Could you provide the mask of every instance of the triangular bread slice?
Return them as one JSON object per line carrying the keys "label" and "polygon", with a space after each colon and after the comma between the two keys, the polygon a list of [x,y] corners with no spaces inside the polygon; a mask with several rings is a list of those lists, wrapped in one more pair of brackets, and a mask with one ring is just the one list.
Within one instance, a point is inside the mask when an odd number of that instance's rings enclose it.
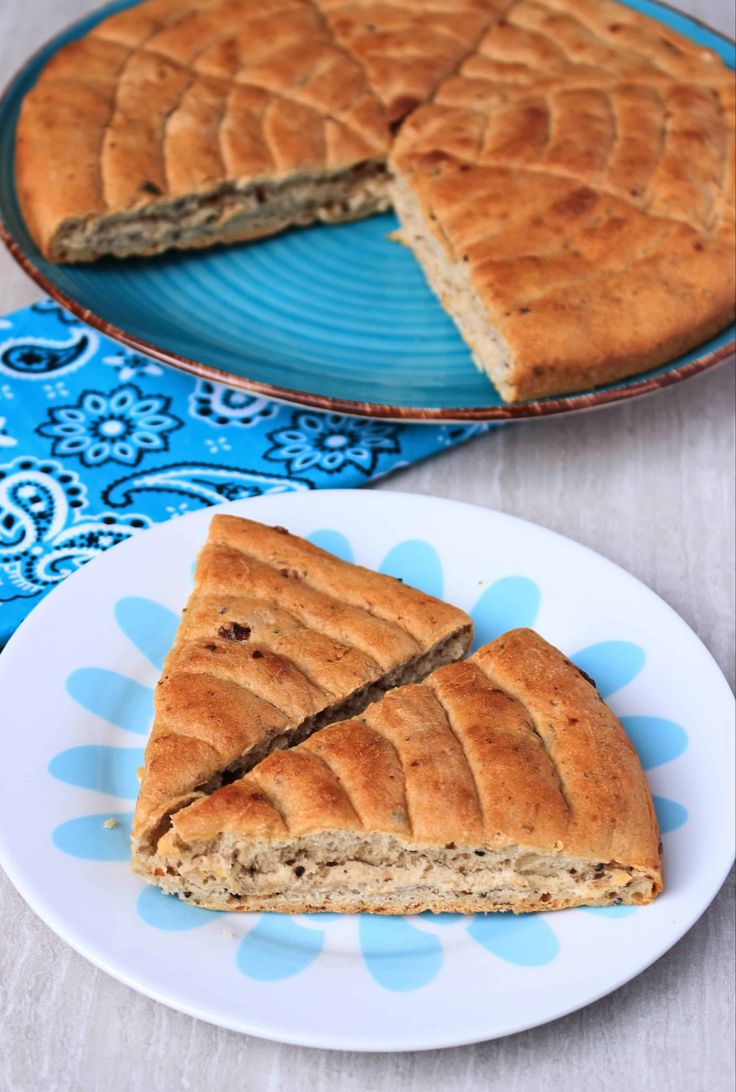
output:
{"label": "triangular bread slice", "polygon": [[529,629],[504,634],[464,662],[441,667],[420,684],[393,690],[358,717],[326,728],[296,748],[271,755],[245,777],[176,814],[146,872],[147,878],[193,903],[213,909],[294,912],[322,911],[396,913],[548,910],[581,905],[644,904],[663,889],[658,826],[645,775],[625,732],[590,680],[561,653]]}
{"label": "triangular bread slice", "polygon": [[345,562],[283,529],[225,515],[215,515],[196,568],[195,584],[156,691],[154,725],[148,742],[133,827],[133,857],[149,856],[174,811],[245,772],[272,750],[298,743],[323,725],[356,714],[390,687],[422,678],[437,666],[465,656],[472,638],[472,621],[465,613],[392,578]]}

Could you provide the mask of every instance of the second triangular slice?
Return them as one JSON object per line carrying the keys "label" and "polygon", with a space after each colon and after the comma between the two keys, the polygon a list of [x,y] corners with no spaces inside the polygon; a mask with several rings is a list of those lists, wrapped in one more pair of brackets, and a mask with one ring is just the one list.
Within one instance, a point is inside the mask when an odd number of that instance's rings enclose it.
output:
{"label": "second triangular slice", "polygon": [[257,911],[416,913],[424,910],[465,912],[511,910],[515,912],[586,905],[639,904],[651,901],[662,888],[658,826],[645,774],[622,727],[589,680],[568,659],[532,631],[516,629],[482,648],[468,661],[441,667],[422,683],[393,690],[359,717],[327,727],[298,747],[271,755],[247,776],[176,814],[146,875],[165,890],[212,909]]}
{"label": "second triangular slice", "polygon": [[472,621],[464,612],[389,577],[346,562],[283,529],[225,515],[216,515],[197,565],[194,587],[156,691],[155,718],[147,748],[133,827],[133,857],[142,869],[175,811],[239,776],[273,750],[300,742],[319,727],[357,713],[391,687],[421,679],[436,667],[466,655],[472,638]]}

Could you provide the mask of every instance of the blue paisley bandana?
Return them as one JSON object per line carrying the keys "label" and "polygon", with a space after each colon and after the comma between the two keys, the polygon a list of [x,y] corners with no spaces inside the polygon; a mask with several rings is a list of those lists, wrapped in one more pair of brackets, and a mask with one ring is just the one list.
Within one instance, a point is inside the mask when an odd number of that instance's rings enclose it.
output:
{"label": "blue paisley bandana", "polygon": [[0,646],[35,604],[59,582],[97,554],[149,526],[211,504],[274,492],[358,486],[485,431],[488,425],[444,426],[404,425],[293,408],[161,366],[92,330],[52,301],[47,299],[0,320]]}

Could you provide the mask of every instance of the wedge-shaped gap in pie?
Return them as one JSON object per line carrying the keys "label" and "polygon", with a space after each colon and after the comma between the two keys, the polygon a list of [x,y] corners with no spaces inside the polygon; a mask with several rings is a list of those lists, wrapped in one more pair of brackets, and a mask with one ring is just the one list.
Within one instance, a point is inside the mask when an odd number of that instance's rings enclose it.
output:
{"label": "wedge-shaped gap in pie", "polygon": [[402,223],[402,239],[412,248],[430,284],[504,401],[550,396],[614,382],[676,359],[728,326],[734,315],[734,80],[718,54],[624,5],[603,0],[454,0],[450,3],[319,0],[147,0],[109,18],[54,54],[21,105],[15,152],[17,191],[27,227],[46,259],[75,262],[258,239],[292,226],[353,220],[394,207]]}
{"label": "wedge-shaped gap in pie", "polygon": [[326,0],[147,0],[110,17],[56,52],[23,102],[16,149],[18,189],[26,222],[43,253],[54,262],[88,261],[102,256],[154,255],[170,249],[193,248],[259,238],[295,225],[352,220],[388,209],[386,158],[395,126],[451,72],[508,5],[497,0],[456,0],[439,14],[428,10],[423,0],[354,5]]}

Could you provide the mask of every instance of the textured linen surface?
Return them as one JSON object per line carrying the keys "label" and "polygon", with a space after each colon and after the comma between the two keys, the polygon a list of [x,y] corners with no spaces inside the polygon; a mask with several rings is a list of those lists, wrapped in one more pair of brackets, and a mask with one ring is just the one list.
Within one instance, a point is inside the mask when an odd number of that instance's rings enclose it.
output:
{"label": "textured linen surface", "polygon": [[490,426],[430,426],[354,418],[287,406],[165,367],[94,331],[51,300],[44,300],[0,320],[0,647],[44,595],[88,560],[145,528],[207,505],[269,493],[357,486],[458,443]]}

